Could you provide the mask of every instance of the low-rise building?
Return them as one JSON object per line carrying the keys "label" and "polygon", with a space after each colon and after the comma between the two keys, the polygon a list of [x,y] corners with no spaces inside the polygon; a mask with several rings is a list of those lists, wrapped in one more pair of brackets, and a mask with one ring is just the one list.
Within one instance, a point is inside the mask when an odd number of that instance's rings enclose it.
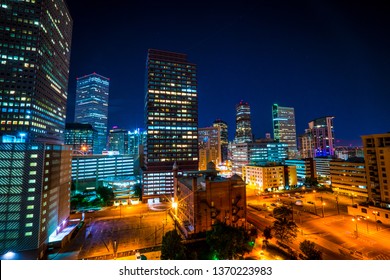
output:
{"label": "low-rise building", "polygon": [[314,163],[313,158],[307,158],[303,159],[291,159],[285,160],[285,164],[288,166],[294,166],[296,167],[297,179],[297,185],[301,185],[305,184],[307,178],[313,180],[317,178],[316,169],[316,167]]}
{"label": "low-rise building", "polygon": [[207,170],[194,172],[188,172],[179,177],[177,170],[177,166],[174,166],[174,205],[178,206],[173,209],[177,224],[184,234],[188,236],[201,232],[207,231],[211,229],[213,224],[218,222],[223,222],[230,226],[241,227],[246,227],[246,190],[244,181],[238,175],[234,175],[230,178],[225,178],[218,176],[214,163],[209,163]]}
{"label": "low-rise building", "polygon": [[330,176],[332,189],[336,192],[342,194],[349,196],[354,197],[368,198],[367,183],[365,167],[364,158],[356,158],[348,161],[342,160],[332,160],[330,163]]}
{"label": "low-rise building", "polygon": [[245,182],[247,185],[248,191],[250,190],[256,194],[258,194],[267,191],[281,190],[288,186],[293,186],[297,185],[297,179],[296,166],[276,165],[256,166],[243,166],[243,175]]}

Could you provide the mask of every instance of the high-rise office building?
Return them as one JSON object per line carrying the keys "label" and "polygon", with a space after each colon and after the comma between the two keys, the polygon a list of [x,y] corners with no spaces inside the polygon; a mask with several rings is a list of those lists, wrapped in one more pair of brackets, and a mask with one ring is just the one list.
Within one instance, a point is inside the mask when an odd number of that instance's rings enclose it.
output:
{"label": "high-rise office building", "polygon": [[196,65],[188,61],[185,54],[149,49],[147,58],[146,73],[145,120],[145,126],[147,133],[145,152],[145,170],[143,174],[143,200],[166,197],[173,193],[173,175],[172,168],[175,161],[180,171],[198,170],[198,104],[196,70]]}
{"label": "high-rise office building", "polygon": [[218,119],[213,122],[213,126],[215,127],[219,127],[220,128],[221,148],[221,158],[222,162],[225,162],[227,159],[228,161],[228,143],[229,145],[228,136],[228,126],[226,122],[220,119]]}
{"label": "high-rise office building", "polygon": [[282,163],[288,156],[288,148],[287,144],[271,141],[258,141],[250,143],[232,143],[232,171],[233,173],[241,176],[243,167],[250,164],[255,165],[263,165],[271,162]]}
{"label": "high-rise office building", "polygon": [[272,109],[273,129],[274,135],[274,139],[279,142],[288,144],[289,156],[291,158],[295,157],[297,153],[297,144],[296,129],[294,108],[288,107],[282,107],[277,104],[273,104]]}
{"label": "high-rise office building", "polygon": [[300,143],[300,149],[301,157],[305,158],[308,157],[319,157],[334,156],[335,144],[333,121],[334,117],[332,116],[327,116],[325,117],[315,119],[308,123],[309,128],[305,130],[305,134],[304,134],[299,137]]}
{"label": "high-rise office building", "polygon": [[220,131],[220,127],[207,127],[205,128],[199,128],[198,131],[199,155],[199,170],[206,170],[208,162],[212,162],[216,165],[221,164],[221,148]]}
{"label": "high-rise office building", "polygon": [[146,143],[146,131],[142,131],[138,128],[133,131],[129,131],[129,135],[128,133],[129,139],[129,149],[128,154],[132,154],[139,155],[139,156],[143,155],[144,151],[143,151],[145,143]]}
{"label": "high-rise office building", "polygon": [[1,1],[0,10],[0,63],[1,67],[0,74],[0,142],[32,142],[37,141],[63,144],[64,136],[68,82],[72,25],[72,21],[64,0],[49,1],[43,0],[41,1]]}
{"label": "high-rise office building", "polygon": [[240,102],[240,103],[236,105],[236,130],[234,142],[237,143],[241,143],[252,142],[253,138],[251,126],[251,118],[250,107],[248,103],[243,101]]}
{"label": "high-rise office building", "polygon": [[77,79],[76,95],[75,116],[75,123],[82,123],[91,124],[98,134],[96,143],[93,150],[94,154],[101,154],[107,147],[107,131],[108,111],[109,87],[110,79],[95,73],[78,78]]}
{"label": "high-rise office building", "polygon": [[77,154],[81,155],[92,154],[93,152],[94,143],[96,142],[97,132],[90,124],[70,123],[66,123],[65,130],[65,144],[72,146],[73,154]]}
{"label": "high-rise office building", "polygon": [[389,133],[368,135],[362,136],[365,164],[367,182],[368,196],[370,201],[374,202],[376,206],[390,208],[390,136],[390,131]]}
{"label": "high-rise office building", "polygon": [[40,1],[1,1],[0,10],[0,163],[0,255],[10,251],[16,253],[17,258],[28,258],[32,259],[43,258],[52,237],[66,227],[70,209],[70,181],[71,147],[63,145],[65,124],[71,41],[73,23],[64,0],[42,0]]}
{"label": "high-rise office building", "polygon": [[129,131],[124,129],[121,129],[115,126],[109,132],[108,143],[108,147],[109,151],[116,151],[120,154],[128,154],[129,150]]}

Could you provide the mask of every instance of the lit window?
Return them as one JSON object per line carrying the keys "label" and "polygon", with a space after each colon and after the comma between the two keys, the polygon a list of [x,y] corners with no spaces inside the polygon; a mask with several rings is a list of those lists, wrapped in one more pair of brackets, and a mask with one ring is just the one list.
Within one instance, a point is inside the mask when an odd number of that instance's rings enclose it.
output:
{"label": "lit window", "polygon": [[25,236],[32,236],[32,232],[27,232],[26,231]]}

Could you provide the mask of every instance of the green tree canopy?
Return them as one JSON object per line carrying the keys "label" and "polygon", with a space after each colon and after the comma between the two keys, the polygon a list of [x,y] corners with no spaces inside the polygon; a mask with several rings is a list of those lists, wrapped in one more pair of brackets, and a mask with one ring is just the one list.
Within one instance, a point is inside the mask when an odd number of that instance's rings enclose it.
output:
{"label": "green tree canopy", "polygon": [[286,218],[282,218],[276,220],[273,225],[274,233],[275,237],[279,238],[282,241],[290,242],[297,237],[298,227],[295,222],[292,221]]}
{"label": "green tree canopy", "polygon": [[211,253],[212,251],[217,259],[238,259],[242,258],[245,253],[250,252],[252,248],[249,244],[250,238],[243,228],[238,228],[226,225],[225,223],[218,223],[213,226],[213,230],[207,232],[206,237],[206,241],[210,247]]}
{"label": "green tree canopy", "polygon": [[163,260],[182,260],[186,259],[185,248],[185,247],[182,243],[182,239],[180,235],[178,234],[176,230],[171,230],[173,231],[168,231],[164,236],[162,241],[161,258]]}
{"label": "green tree canopy", "polygon": [[308,240],[304,240],[304,241],[300,243],[300,249],[306,257],[307,259],[312,260],[322,260],[322,252],[316,249],[315,248],[315,243]]}
{"label": "green tree canopy", "polygon": [[290,219],[291,214],[292,216],[292,211],[289,207],[285,206],[281,206],[273,209],[273,215],[275,219]]}
{"label": "green tree canopy", "polygon": [[103,203],[103,204],[107,205],[109,201],[113,200],[114,198],[114,196],[112,188],[105,187],[101,186],[96,189],[96,195]]}

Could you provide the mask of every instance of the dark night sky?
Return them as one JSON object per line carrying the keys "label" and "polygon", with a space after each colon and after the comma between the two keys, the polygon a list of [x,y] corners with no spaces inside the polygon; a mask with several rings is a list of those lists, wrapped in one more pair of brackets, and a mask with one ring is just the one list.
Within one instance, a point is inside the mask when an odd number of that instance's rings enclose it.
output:
{"label": "dark night sky", "polygon": [[235,122],[235,105],[241,100],[247,101],[251,106],[253,132],[257,138],[263,137],[266,132],[272,132],[271,108],[273,103],[295,108],[298,135],[303,133],[309,121],[318,117],[333,115],[336,139],[342,139],[338,144],[361,144],[360,135],[390,132],[390,31],[390,10],[385,1],[334,1],[210,1],[162,1],[157,0],[123,1],[113,0],[103,3],[93,0],[67,0],[74,21],[68,104],[68,121],[73,121],[76,77],[96,72],[111,79],[109,103],[109,129],[114,125],[130,130],[143,125],[145,61],[148,48],[187,53],[189,61],[198,65],[199,127],[210,126],[217,117],[228,122],[230,140],[234,138]]}

